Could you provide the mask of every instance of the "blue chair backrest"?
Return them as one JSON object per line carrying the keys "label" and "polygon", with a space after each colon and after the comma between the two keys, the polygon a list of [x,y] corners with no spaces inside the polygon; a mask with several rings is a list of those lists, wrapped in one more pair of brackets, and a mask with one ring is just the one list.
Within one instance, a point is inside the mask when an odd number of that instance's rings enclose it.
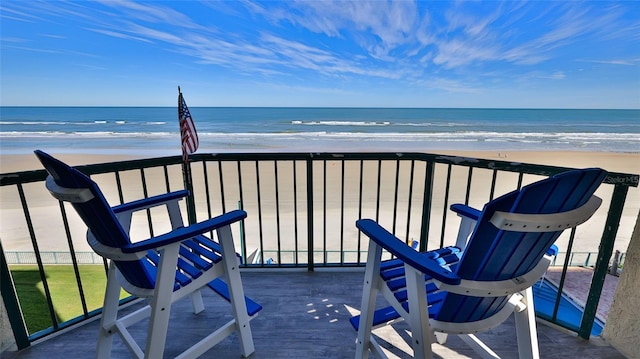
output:
{"label": "blue chair backrest", "polygon": [[[79,171],[54,158],[47,153],[37,150],[35,154],[58,186],[71,189],[89,188],[94,198],[83,203],[72,203],[73,207],[98,241],[102,244],[109,247],[118,248],[131,243],[129,237],[116,218],[112,210],[96,183]],[[142,288],[153,288],[154,282],[146,266],[151,266],[145,259],[130,261],[115,261],[116,265],[124,277],[133,285]]]}
{"label": "blue chair backrest", "polygon": [[[471,236],[462,258],[454,270],[463,279],[478,281],[493,281],[513,279],[527,273],[535,267],[563,231],[547,232],[516,232],[500,230],[489,221],[496,211],[529,214],[547,214],[573,210],[583,205],[588,201],[608,173],[598,168],[595,169],[572,170],[529,185],[500,197],[486,204]],[[484,298],[471,297],[448,293],[442,307],[448,309],[439,313],[438,320],[454,322],[465,322],[483,319],[502,309],[508,297]]]}

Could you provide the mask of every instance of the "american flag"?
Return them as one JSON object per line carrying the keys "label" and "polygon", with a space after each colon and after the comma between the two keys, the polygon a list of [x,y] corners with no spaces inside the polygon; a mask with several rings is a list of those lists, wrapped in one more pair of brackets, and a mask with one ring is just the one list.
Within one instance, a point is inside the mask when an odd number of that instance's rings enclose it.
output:
{"label": "american flag", "polygon": [[197,132],[188,108],[179,87],[178,108],[178,112],[181,135],[183,161],[188,163],[188,155],[193,153],[197,150],[199,143]]}

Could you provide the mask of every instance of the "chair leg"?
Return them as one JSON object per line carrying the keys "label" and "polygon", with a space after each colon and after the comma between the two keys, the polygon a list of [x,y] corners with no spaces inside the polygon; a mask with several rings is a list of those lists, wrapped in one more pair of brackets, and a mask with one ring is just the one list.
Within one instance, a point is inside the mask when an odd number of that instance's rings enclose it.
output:
{"label": "chair leg", "polygon": [[145,351],[145,358],[162,358],[164,350],[173,294],[173,289],[175,278],[175,271],[180,243],[162,249],[160,253],[160,260],[158,266],[154,294],[150,303],[151,309],[151,313]]}
{"label": "chair leg", "polygon": [[204,305],[202,297],[201,290],[197,290],[190,295],[190,297],[192,304],[194,314],[198,314],[204,310]]}
{"label": "chair leg", "polygon": [[230,295],[232,310],[235,321],[241,347],[241,353],[243,357],[247,357],[255,351],[250,324],[250,319],[246,308],[245,297],[240,274],[238,261],[235,255],[235,249],[230,225],[217,229],[218,239],[223,249],[223,262],[225,275]]}
{"label": "chair leg", "polygon": [[464,334],[459,336],[462,340],[464,342],[478,354],[484,359],[500,359],[500,357],[484,343],[478,338],[472,334]]}
{"label": "chair leg", "polygon": [[436,341],[439,344],[445,344],[448,338],[448,333],[438,332],[436,332],[434,333]]}
{"label": "chair leg", "polygon": [[539,351],[537,333],[532,289],[531,287],[520,293],[524,296],[522,300],[527,308],[519,312],[517,311],[514,313],[516,328],[518,348],[520,358],[526,358],[539,359]]}
{"label": "chair leg", "polygon": [[110,358],[114,332],[114,327],[116,323],[119,304],[119,296],[121,288],[117,279],[117,269],[114,263],[112,261],[109,265],[107,276],[107,283],[104,300],[102,316],[100,322],[100,326],[98,342],[96,354],[96,359],[106,359]]}
{"label": "chair leg", "polygon": [[358,329],[356,345],[356,358],[364,359],[368,357],[368,352],[371,345],[371,336],[377,289],[379,278],[381,260],[382,248],[373,241],[369,241],[368,255],[364,279],[360,318]]}
{"label": "chair leg", "polygon": [[405,274],[407,289],[407,293],[409,300],[409,316],[408,321],[410,324],[411,330],[412,344],[414,351],[414,358],[433,358],[431,346],[432,332],[430,328],[428,312],[428,305],[425,288],[424,274],[405,264]]}

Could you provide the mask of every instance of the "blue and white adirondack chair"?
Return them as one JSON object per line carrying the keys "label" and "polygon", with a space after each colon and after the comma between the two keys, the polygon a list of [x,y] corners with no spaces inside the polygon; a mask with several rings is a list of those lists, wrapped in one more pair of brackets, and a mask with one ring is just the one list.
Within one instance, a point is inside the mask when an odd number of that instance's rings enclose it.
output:
{"label": "blue and white adirondack chair", "polygon": [[[531,287],[545,272],[556,250],[554,242],[564,229],[575,227],[589,219],[602,202],[593,194],[607,174],[602,169],[586,169],[565,172],[529,185],[491,201],[480,211],[461,205],[455,205],[451,208],[467,220],[462,220],[457,246],[422,253],[415,251],[372,220],[364,219],[357,221],[357,227],[370,238],[361,309],[361,314],[351,318],[351,323],[358,332],[356,358],[367,358],[369,350],[381,358],[386,356],[372,333],[373,329],[404,319],[411,328],[412,345],[415,358],[432,358],[431,344],[435,341],[443,344],[448,334],[457,334],[485,359],[499,357],[473,334],[494,328],[507,319],[511,313],[515,314],[519,358],[539,358],[539,353]],[[392,306],[376,310],[376,297],[380,293]],[[382,250],[390,252],[396,259],[381,261]]]}
{"label": "blue and white adirondack chair", "polygon": [[[140,200],[111,208],[96,184],[86,175],[39,150],[34,152],[49,173],[45,184],[54,197],[62,201],[70,202],[88,227],[87,240],[96,253],[110,260],[107,284],[96,355],[97,358],[110,358],[113,335],[118,333],[134,357],[159,358],[163,356],[172,302],[187,296],[191,297],[194,313],[205,310],[200,289],[208,286],[231,303],[233,319],[182,353],[180,358],[192,358],[200,356],[227,336],[237,331],[240,339],[241,354],[246,357],[255,351],[249,322],[263,307],[244,296],[239,270],[239,260],[234,248],[231,225],[245,218],[247,213],[237,210],[184,228],[178,201],[187,195],[187,191],[179,191]],[[173,230],[168,233],[132,244],[128,234],[133,212],[148,209],[157,206],[166,206]],[[135,296],[148,299],[148,305],[134,312],[118,318],[119,297],[121,288]],[[136,342],[126,327],[149,317],[145,352]],[[218,242],[201,234],[216,230]]]}

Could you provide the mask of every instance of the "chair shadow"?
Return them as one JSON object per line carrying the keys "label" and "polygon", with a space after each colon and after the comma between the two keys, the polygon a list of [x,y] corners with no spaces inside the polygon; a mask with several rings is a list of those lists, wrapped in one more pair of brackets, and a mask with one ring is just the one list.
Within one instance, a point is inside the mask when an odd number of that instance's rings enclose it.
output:
{"label": "chair shadow", "polygon": [[51,313],[47,299],[41,288],[42,279],[38,269],[33,269],[25,270],[18,268],[9,268],[14,282],[14,285],[22,311],[24,321],[27,327],[28,333],[32,334],[54,326],[54,319],[56,324],[61,322],[61,318],[54,308]]}

